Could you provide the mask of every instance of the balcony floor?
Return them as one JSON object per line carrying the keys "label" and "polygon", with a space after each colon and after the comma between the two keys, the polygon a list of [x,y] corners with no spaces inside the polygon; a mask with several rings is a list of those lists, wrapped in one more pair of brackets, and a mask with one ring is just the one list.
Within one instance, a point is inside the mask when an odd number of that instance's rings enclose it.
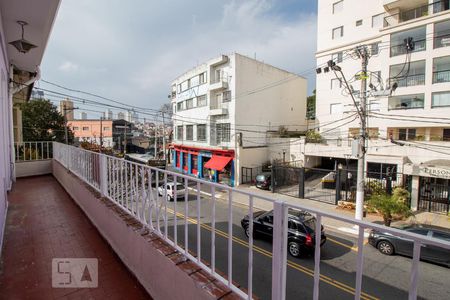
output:
{"label": "balcony floor", "polygon": [[[4,244],[1,260],[0,271],[0,299],[7,299],[151,299],[143,288],[115,254],[81,210],[53,177],[49,175],[22,179],[18,180],[9,196],[9,207],[7,217]],[[53,258],[98,258],[98,288],[85,289],[63,288],[52,288],[51,270]]]}

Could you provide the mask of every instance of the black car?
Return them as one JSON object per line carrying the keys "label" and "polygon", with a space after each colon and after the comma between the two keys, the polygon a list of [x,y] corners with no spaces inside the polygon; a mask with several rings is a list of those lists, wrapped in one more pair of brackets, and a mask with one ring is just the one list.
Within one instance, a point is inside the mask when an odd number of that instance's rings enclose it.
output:
{"label": "black car", "polygon": [[[288,251],[292,256],[297,257],[304,253],[312,253],[315,247],[315,234],[316,218],[309,213],[304,211],[293,209],[289,209],[288,214],[288,233],[287,237],[288,241]],[[253,226],[253,237],[256,238],[260,236],[263,237],[272,238],[273,232],[273,211],[260,211],[254,213]],[[247,214],[241,221],[241,225],[243,228],[247,237],[249,237],[249,217]],[[321,246],[325,243],[326,238],[322,225],[321,230]]]}
{"label": "black car", "polygon": [[255,179],[255,186],[258,188],[267,190],[271,190],[271,172],[264,172],[262,173],[257,175]]}
{"label": "black car", "polygon": [[[391,234],[373,230],[369,234],[368,242],[382,253],[386,255],[400,254],[411,257],[413,256],[413,241],[405,238],[394,236]],[[446,249],[431,245],[426,245],[421,248],[421,259],[424,260],[440,264],[450,267],[450,249]],[[400,228],[409,232],[421,235],[435,238],[450,242],[450,233],[444,229],[434,227],[417,225],[407,226],[409,227]]]}

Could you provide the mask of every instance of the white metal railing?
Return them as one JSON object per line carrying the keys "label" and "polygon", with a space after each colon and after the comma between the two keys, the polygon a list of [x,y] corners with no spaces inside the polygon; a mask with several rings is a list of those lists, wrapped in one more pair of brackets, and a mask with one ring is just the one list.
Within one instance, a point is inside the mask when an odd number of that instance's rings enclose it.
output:
{"label": "white metal railing", "polygon": [[[356,260],[355,287],[351,289],[355,299],[360,299],[362,292],[364,229],[374,229],[412,240],[414,244],[414,252],[410,276],[409,299],[417,299],[418,274],[421,246],[430,245],[450,249],[450,243],[400,230],[323,211],[309,207],[289,203],[227,186],[205,181],[185,175],[148,166],[54,142],[54,159],[59,162],[106,197],[113,201],[126,212],[134,216],[145,226],[164,239],[186,256],[242,297],[250,299],[253,294],[253,222],[249,222],[248,258],[247,291],[245,292],[233,283],[232,271],[233,255],[233,198],[237,193],[248,198],[248,214],[253,220],[254,200],[258,199],[272,203],[274,212],[272,262],[272,299],[280,300],[286,298],[286,288],[288,209],[294,208],[310,212],[316,216],[314,265],[313,276],[313,299],[319,299],[319,284],[322,279],[320,272],[320,248],[322,219],[327,218],[355,225],[359,229]],[[219,190],[228,192],[228,208],[227,219],[228,225],[227,270],[224,277],[218,273],[216,267],[216,234],[224,236],[222,231],[216,229],[216,194]],[[157,190],[162,182],[164,187],[169,183],[180,183],[183,188],[184,212],[177,212],[177,184],[172,193],[163,188],[160,196]],[[207,227],[211,234],[211,243],[209,248],[210,266],[204,262],[201,250],[201,227]],[[196,224],[196,252],[189,248],[188,223]],[[195,193],[196,217],[189,218],[188,200],[189,189]],[[204,186],[209,188],[211,202],[208,208],[202,208],[201,195]],[[179,241],[179,225],[183,225],[184,242]],[[207,215],[210,219],[210,225],[202,223],[202,219]],[[174,200],[172,205],[167,200],[169,195]],[[169,233],[169,225],[173,228]]]}
{"label": "white metal railing", "polygon": [[53,153],[53,142],[49,141],[33,141],[29,142],[15,142],[14,144],[15,162],[26,161],[43,160],[52,159]]}

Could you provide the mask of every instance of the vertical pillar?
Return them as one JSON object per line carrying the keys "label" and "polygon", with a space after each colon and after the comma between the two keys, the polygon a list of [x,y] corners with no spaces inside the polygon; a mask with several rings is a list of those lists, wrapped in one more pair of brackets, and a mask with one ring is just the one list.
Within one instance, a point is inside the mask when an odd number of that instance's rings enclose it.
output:
{"label": "vertical pillar", "polygon": [[232,187],[236,186],[235,185],[235,164],[236,162],[234,158],[231,162],[231,171],[230,182]]}
{"label": "vertical pillar", "polygon": [[198,156],[198,161],[197,159],[198,164],[197,168],[198,172],[198,176],[199,178],[203,178],[203,155],[202,157],[200,153]]}
{"label": "vertical pillar", "polygon": [[419,192],[419,181],[420,177],[418,176],[412,176],[411,187],[411,207],[410,207],[412,211],[416,211],[418,210]]}
{"label": "vertical pillar", "polygon": [[177,159],[177,152],[178,151],[174,150],[172,152],[173,157],[173,161],[172,164],[173,162],[173,167],[176,168],[177,161],[176,157]]}
{"label": "vertical pillar", "polygon": [[188,159],[187,163],[188,167],[188,174],[192,174],[192,154],[190,153],[188,153]]}
{"label": "vertical pillar", "polygon": [[100,156],[100,168],[99,172],[100,176],[100,189],[102,197],[106,197],[108,194],[108,180],[107,175],[108,177],[107,157],[105,154],[99,154]]}
{"label": "vertical pillar", "polygon": [[338,201],[340,200],[341,188],[341,169],[337,168],[335,172],[336,172],[335,185],[335,205],[338,205]]}
{"label": "vertical pillar", "polygon": [[299,198],[304,198],[305,193],[304,192],[305,173],[305,170],[303,167],[299,169],[299,179],[300,177],[299,184]]}
{"label": "vertical pillar", "polygon": [[183,151],[182,153],[180,150],[179,154],[180,153],[179,157],[180,163],[180,171],[183,171],[184,157]]}

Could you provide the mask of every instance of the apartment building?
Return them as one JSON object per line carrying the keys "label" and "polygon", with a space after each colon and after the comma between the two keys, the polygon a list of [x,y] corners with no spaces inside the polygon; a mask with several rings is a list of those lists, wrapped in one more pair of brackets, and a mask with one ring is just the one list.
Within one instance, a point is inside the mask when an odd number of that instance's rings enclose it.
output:
{"label": "apartment building", "polygon": [[[449,156],[445,151],[450,139],[450,66],[450,18],[449,1],[423,0],[378,0],[370,1],[348,0],[318,0],[318,36],[316,57],[318,67],[323,67],[331,60],[341,67],[356,96],[361,88],[360,74],[361,62],[353,50],[360,45],[366,45],[370,54],[367,77],[369,89],[367,109],[369,113],[368,129],[370,137],[367,169],[394,169],[412,177],[413,209],[420,207],[420,198],[440,198],[448,209],[448,198],[444,192],[449,186]],[[317,74],[317,97],[316,120],[323,138],[330,140],[329,145],[308,145],[305,149],[307,156],[304,161],[318,166],[335,157],[339,162],[350,157],[351,151],[349,144],[352,138],[358,135],[359,119],[354,117],[355,107],[342,78],[331,71]],[[425,196],[431,183],[443,192],[439,195]],[[405,146],[395,146],[390,139],[402,141]],[[408,50],[407,40],[413,41],[413,49]],[[427,168],[434,168],[433,175],[426,172]]]}
{"label": "apartment building", "polygon": [[206,62],[183,74],[172,82],[171,101],[173,108],[174,139],[172,147],[173,159],[173,166],[182,172],[201,178],[234,186],[239,184],[240,180],[241,167],[261,166],[269,160],[267,133],[281,127],[290,131],[302,131],[306,125],[305,115],[306,105],[306,80],[296,75],[248,57],[236,53],[229,55],[222,55]]}

